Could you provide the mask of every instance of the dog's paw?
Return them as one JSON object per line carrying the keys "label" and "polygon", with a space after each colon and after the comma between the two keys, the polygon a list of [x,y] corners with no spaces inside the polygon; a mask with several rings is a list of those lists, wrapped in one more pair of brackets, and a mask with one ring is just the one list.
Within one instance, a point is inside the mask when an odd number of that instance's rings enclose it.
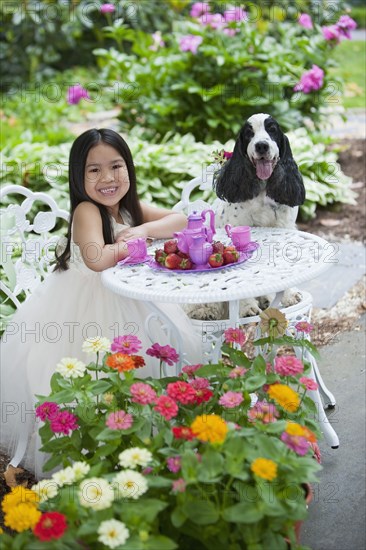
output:
{"label": "dog's paw", "polygon": [[298,303],[302,300],[302,294],[298,289],[294,288],[291,288],[284,291],[281,303],[283,307],[289,307],[294,305]]}
{"label": "dog's paw", "polygon": [[222,304],[199,304],[195,305],[189,306],[189,312],[186,310],[187,306],[184,308],[188,316],[193,319],[200,320],[219,320],[224,318],[224,310]]}
{"label": "dog's paw", "polygon": [[259,306],[257,299],[253,298],[245,300],[241,300],[239,310],[240,317],[248,317],[255,316],[260,314],[262,310]]}
{"label": "dog's paw", "polygon": [[270,295],[266,295],[258,297],[257,300],[259,307],[262,311],[268,308],[271,304],[275,298],[275,294],[273,295],[274,294]]}

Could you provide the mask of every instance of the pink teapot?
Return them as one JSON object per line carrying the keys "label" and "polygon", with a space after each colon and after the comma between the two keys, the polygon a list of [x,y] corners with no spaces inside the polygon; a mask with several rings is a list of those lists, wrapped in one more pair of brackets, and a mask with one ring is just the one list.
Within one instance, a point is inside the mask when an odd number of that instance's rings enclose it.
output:
{"label": "pink teapot", "polygon": [[[178,243],[178,248],[184,253],[189,253],[190,248],[193,244],[193,237],[204,237],[204,242],[212,242],[214,234],[216,233],[214,219],[215,215],[212,209],[207,209],[201,212],[194,212],[188,216],[187,228],[180,232],[173,233],[175,238],[176,236]],[[208,213],[210,217],[210,226],[205,225],[206,217]]]}

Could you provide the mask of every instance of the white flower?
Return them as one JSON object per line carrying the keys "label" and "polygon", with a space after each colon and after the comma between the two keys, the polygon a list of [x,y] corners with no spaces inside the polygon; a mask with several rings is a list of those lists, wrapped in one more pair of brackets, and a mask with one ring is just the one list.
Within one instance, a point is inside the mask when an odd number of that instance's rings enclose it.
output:
{"label": "white flower", "polygon": [[122,467],[135,469],[138,466],[147,467],[148,463],[152,461],[153,457],[151,452],[143,448],[136,447],[134,448],[127,449],[119,454],[119,463]]}
{"label": "white flower", "polygon": [[113,489],[109,483],[102,478],[93,477],[83,480],[79,489],[79,500],[81,505],[88,508],[92,508],[94,510],[102,510],[110,507],[114,499],[114,494]]}
{"label": "white flower", "polygon": [[138,499],[142,495],[148,490],[148,484],[145,478],[139,473],[132,470],[125,470],[118,473],[115,477],[113,481],[113,485],[116,491],[116,499],[123,498],[127,498]]}
{"label": "white flower", "polygon": [[89,471],[90,469],[90,465],[85,462],[79,461],[80,462],[75,462],[72,466],[75,478],[75,481],[79,481],[85,477]]}
{"label": "white flower", "polygon": [[82,349],[83,351],[90,354],[94,354],[98,352],[106,352],[110,351],[111,343],[109,339],[102,337],[92,337],[87,339],[83,342]]}
{"label": "white flower", "polygon": [[101,523],[98,529],[98,540],[106,546],[112,549],[124,544],[129,537],[129,531],[126,527],[124,523],[114,519],[109,519],[111,520],[106,520]]}
{"label": "white flower", "polygon": [[85,374],[86,367],[84,363],[75,358],[66,357],[61,360],[58,364],[55,370],[65,378],[74,378],[81,377]]}
{"label": "white flower", "polygon": [[75,474],[73,468],[69,466],[64,469],[57,472],[53,474],[52,479],[52,480],[56,482],[59,487],[63,487],[61,486],[66,485],[72,484],[75,480]]}
{"label": "white flower", "polygon": [[36,492],[40,498],[40,502],[44,502],[53,497],[57,495],[58,491],[58,485],[55,480],[51,479],[43,479],[38,483],[32,486],[32,490]]}

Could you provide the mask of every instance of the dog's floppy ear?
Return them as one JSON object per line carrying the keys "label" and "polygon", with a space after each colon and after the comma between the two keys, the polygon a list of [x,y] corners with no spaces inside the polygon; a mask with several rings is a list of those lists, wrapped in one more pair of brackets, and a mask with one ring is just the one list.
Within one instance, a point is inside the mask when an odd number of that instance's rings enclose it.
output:
{"label": "dog's floppy ear", "polygon": [[260,187],[258,183],[254,183],[255,179],[255,173],[247,155],[247,140],[245,139],[243,129],[242,129],[236,142],[232,156],[214,177],[213,186],[216,193],[219,198],[230,203],[234,203],[243,202],[251,199],[258,195],[260,191]]}
{"label": "dog's floppy ear", "polygon": [[267,183],[266,190],[266,194],[278,203],[293,207],[303,204],[305,197],[305,189],[302,177],[296,163],[293,158],[288,138],[281,132],[281,136],[279,145],[280,155],[280,159],[276,167]]}

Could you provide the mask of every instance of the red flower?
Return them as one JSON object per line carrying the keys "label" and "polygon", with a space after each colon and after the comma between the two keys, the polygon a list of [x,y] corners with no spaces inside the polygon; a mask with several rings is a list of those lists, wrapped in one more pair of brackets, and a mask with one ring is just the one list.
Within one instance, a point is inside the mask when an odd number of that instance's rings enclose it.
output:
{"label": "red flower", "polygon": [[168,345],[161,346],[155,342],[146,352],[148,356],[156,357],[162,361],[160,362],[164,362],[171,366],[179,360],[179,356],[174,348]]}
{"label": "red flower", "polygon": [[212,391],[208,389],[204,388],[203,389],[199,389],[195,390],[195,404],[201,404],[202,402],[206,402],[210,400],[213,396],[214,395]]}
{"label": "red flower", "polygon": [[135,366],[136,370],[138,368],[144,367],[146,363],[143,357],[138,355],[131,355],[132,360],[133,359]]}
{"label": "red flower", "polygon": [[156,406],[153,408],[162,415],[167,420],[169,420],[177,415],[179,410],[177,405],[174,400],[167,396],[162,395],[156,399]]}
{"label": "red flower", "polygon": [[38,522],[33,529],[34,535],[38,537],[42,541],[49,541],[53,539],[58,539],[62,537],[67,527],[66,517],[62,514],[58,512],[44,512],[41,516]]}
{"label": "red flower", "polygon": [[177,427],[173,427],[172,430],[174,437],[178,439],[192,440],[194,437],[193,433],[190,427],[183,426],[179,426]]}
{"label": "red flower", "polygon": [[183,404],[193,404],[196,400],[196,392],[191,386],[191,385],[186,382],[182,381],[176,381],[178,382],[167,384],[167,393],[170,398]]}

